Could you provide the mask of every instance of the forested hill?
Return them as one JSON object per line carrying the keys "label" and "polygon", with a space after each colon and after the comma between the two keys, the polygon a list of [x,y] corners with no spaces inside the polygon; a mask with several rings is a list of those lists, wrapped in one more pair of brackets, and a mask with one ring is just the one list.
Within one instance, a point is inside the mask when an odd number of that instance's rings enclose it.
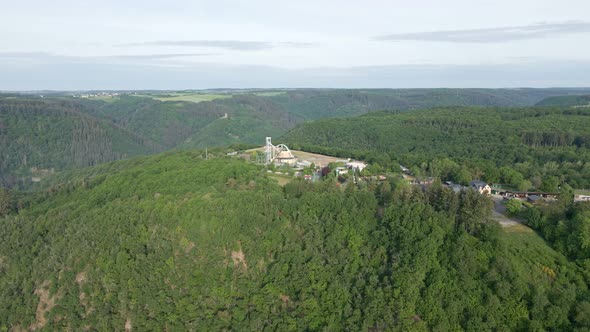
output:
{"label": "forested hill", "polygon": [[297,180],[281,188],[258,166],[234,159],[203,159],[202,151],[169,153],[115,162],[77,172],[70,180],[33,195],[0,219],[0,330],[110,330],[144,331],[161,330],[299,330],[442,330],[582,330],[590,327],[590,311],[587,264],[575,264],[550,248],[532,231],[504,233],[489,217],[491,201],[471,190],[458,195],[436,184],[425,192],[394,180],[380,184],[338,186],[333,178],[314,184]]}
{"label": "forested hill", "polygon": [[578,96],[561,96],[549,97],[543,100],[535,105],[539,106],[576,107],[590,107],[590,95],[580,95]]}
{"label": "forested hill", "polygon": [[54,100],[0,98],[0,186],[13,186],[26,177],[30,181],[31,176],[41,177],[55,170],[94,165],[101,163],[131,156],[155,152],[161,149],[159,145],[132,132],[106,121],[89,116],[83,113],[85,106],[77,102]]}
{"label": "forested hill", "polygon": [[[450,107],[398,113],[392,112],[378,112],[358,117],[338,119],[325,119],[300,125],[286,134],[282,140],[292,148],[343,156],[353,156],[373,161],[383,165],[391,165],[392,160],[408,166],[415,166],[416,173],[451,178],[463,183],[482,177],[488,181],[518,184],[522,182],[523,187],[541,187],[544,181],[551,181],[552,185],[545,182],[545,189],[555,191],[559,182],[565,181],[578,188],[590,188],[590,109],[583,108],[571,109],[522,108],[514,109],[459,107]],[[511,175],[501,174],[499,170],[503,165],[517,171]]]}
{"label": "forested hill", "polygon": [[[10,94],[0,95],[0,152],[7,154],[0,162],[0,186],[11,187],[18,183],[26,183],[45,174],[52,169],[57,171],[171,149],[201,148],[243,143],[261,145],[266,136],[278,137],[302,122],[325,118],[353,116],[384,109],[404,111],[420,108],[445,105],[514,106],[531,105],[548,96],[583,92],[583,90],[551,89],[435,89],[365,90],[298,89],[290,90],[256,91],[242,90],[213,94],[205,92],[188,92],[184,94],[168,92],[144,92],[140,95],[120,95],[110,98],[74,98],[69,94],[46,94],[44,98],[27,95]],[[189,100],[209,100],[196,103]]]}
{"label": "forested hill", "polygon": [[421,109],[439,106],[533,106],[544,98],[566,94],[581,94],[589,92],[589,89],[531,89],[523,88],[521,89],[390,89],[320,90],[293,90],[270,97],[271,100],[293,113],[305,116],[306,119],[318,119],[328,117],[335,117],[359,115],[372,111]]}

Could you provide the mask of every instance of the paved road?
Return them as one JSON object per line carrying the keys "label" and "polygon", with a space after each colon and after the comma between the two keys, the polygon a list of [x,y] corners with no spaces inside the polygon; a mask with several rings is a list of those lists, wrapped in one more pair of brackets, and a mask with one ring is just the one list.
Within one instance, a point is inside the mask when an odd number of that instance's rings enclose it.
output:
{"label": "paved road", "polygon": [[500,223],[502,227],[509,227],[521,224],[521,221],[517,219],[506,217],[506,208],[503,203],[502,205],[503,197],[499,195],[490,195],[494,202],[494,208],[492,217]]}

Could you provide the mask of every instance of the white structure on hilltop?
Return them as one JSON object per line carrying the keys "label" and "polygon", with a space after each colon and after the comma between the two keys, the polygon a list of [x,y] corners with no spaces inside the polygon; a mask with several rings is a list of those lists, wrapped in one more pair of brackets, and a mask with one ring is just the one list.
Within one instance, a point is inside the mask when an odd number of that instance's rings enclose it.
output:
{"label": "white structure on hilltop", "polygon": [[364,162],[358,161],[350,161],[345,164],[345,166],[348,168],[355,171],[361,172],[367,166]]}
{"label": "white structure on hilltop", "polygon": [[265,155],[265,159],[264,164],[269,165],[267,164],[276,163],[293,165],[297,163],[297,158],[293,155],[287,146],[283,144],[281,144],[274,146],[271,141],[271,137],[266,137]]}

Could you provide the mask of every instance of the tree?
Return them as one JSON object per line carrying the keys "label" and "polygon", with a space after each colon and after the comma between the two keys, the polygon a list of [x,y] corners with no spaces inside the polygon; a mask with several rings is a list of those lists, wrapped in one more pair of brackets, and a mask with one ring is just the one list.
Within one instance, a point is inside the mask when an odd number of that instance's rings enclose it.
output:
{"label": "tree", "polygon": [[506,204],[506,211],[511,215],[517,215],[520,211],[522,207],[522,203],[520,200],[516,199],[510,199]]}
{"label": "tree", "polygon": [[561,205],[565,208],[569,207],[573,204],[574,200],[575,193],[573,189],[569,184],[565,183],[561,187],[559,191],[559,201]]}
{"label": "tree", "polygon": [[531,181],[527,180],[523,180],[518,183],[517,188],[520,191],[528,191],[532,186],[532,185]]}
{"label": "tree", "polygon": [[383,181],[379,187],[379,199],[381,204],[385,206],[391,201],[392,197],[391,185],[390,185],[389,181]]}
{"label": "tree", "polygon": [[10,193],[5,189],[4,188],[0,188],[0,217],[4,216],[10,213],[12,209],[12,201]]}
{"label": "tree", "polygon": [[525,216],[527,224],[528,225],[533,228],[537,229],[541,225],[542,219],[542,214],[540,210],[539,212],[539,209],[535,207],[531,207],[526,210],[526,216]]}
{"label": "tree", "polygon": [[549,192],[553,193],[558,191],[559,180],[557,177],[553,176],[550,176],[543,178],[540,190],[547,192]]}
{"label": "tree", "polygon": [[471,173],[467,167],[463,166],[458,170],[458,171],[455,176],[455,181],[456,181],[461,184],[466,185],[467,185],[471,182],[473,178]]}
{"label": "tree", "polygon": [[478,193],[474,190],[465,190],[461,193],[459,203],[458,218],[457,222],[459,227],[461,227],[470,234],[475,234],[480,230],[482,226],[488,223],[492,208],[493,202],[487,197]]}

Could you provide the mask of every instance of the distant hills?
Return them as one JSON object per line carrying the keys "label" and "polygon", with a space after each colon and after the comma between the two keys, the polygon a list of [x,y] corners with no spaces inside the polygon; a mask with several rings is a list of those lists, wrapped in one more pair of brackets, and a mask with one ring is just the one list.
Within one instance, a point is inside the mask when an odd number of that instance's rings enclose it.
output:
{"label": "distant hills", "polygon": [[0,94],[0,151],[5,156],[0,162],[0,185],[11,186],[29,181],[35,170],[58,170],[93,165],[107,161],[172,149],[199,148],[229,145],[235,143],[262,144],[265,136],[279,136],[301,123],[326,118],[355,116],[382,110],[404,111],[439,106],[531,106],[550,96],[585,92],[578,89],[386,89],[365,90],[298,89],[294,90],[250,91],[181,92],[141,92],[141,95],[123,94],[107,98],[99,94],[97,98],[74,98],[71,94],[44,92],[43,98],[33,94]]}
{"label": "distant hills", "polygon": [[138,134],[119,126],[115,123],[87,115],[85,106],[79,103],[63,100],[47,100],[20,98],[13,99],[2,98],[0,102],[0,169],[0,185],[13,186],[26,179],[30,182],[30,177],[49,173],[56,170],[94,165],[122,158],[161,151],[162,147],[156,143]]}
{"label": "distant hills", "polygon": [[575,95],[571,96],[561,96],[549,97],[543,100],[536,104],[538,106],[550,106],[573,107],[590,107],[590,95]]}
{"label": "distant hills", "polygon": [[[441,177],[440,171],[427,164],[449,158],[461,164],[471,164],[465,168],[477,171],[460,176],[458,165],[452,167],[455,173],[442,176],[458,179],[487,177],[490,182],[498,182],[502,177],[496,176],[498,167],[507,166],[517,168],[523,177],[541,186],[541,181],[549,176],[554,176],[580,188],[590,188],[590,108],[507,108],[447,107],[404,112],[374,112],[363,116],[334,119],[324,119],[299,125],[280,138],[292,148],[346,157],[367,158],[384,165],[394,161],[401,162],[407,166],[414,165],[421,169],[422,173]],[[517,180],[507,180],[516,184]],[[554,190],[556,186],[546,186]]]}

